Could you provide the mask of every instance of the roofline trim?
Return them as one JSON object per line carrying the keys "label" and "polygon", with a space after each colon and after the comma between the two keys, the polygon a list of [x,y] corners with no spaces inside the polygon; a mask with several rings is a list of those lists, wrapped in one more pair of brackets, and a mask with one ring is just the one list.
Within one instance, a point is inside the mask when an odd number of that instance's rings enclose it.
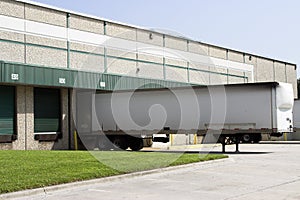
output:
{"label": "roofline trim", "polygon": [[215,47],[227,50],[245,54],[253,56],[260,58],[266,59],[282,63],[295,66],[295,69],[297,69],[297,65],[298,64],[285,61],[262,56],[252,53],[225,47],[214,45],[216,44],[205,43],[199,40],[194,39],[170,34],[164,33],[163,32],[140,26],[130,24],[117,21],[99,17],[94,15],[91,15],[66,9],[61,8],[54,6],[29,0],[14,0],[17,2],[28,4],[41,7],[50,9],[58,11],[76,15],[89,18],[116,24],[133,28],[160,34],[163,35],[170,36],[176,38],[184,39],[185,40]]}

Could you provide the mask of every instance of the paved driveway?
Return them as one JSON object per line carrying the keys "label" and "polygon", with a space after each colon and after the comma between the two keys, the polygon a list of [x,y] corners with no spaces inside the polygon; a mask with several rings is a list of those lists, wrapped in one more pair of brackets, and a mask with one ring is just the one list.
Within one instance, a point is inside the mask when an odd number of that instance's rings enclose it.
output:
{"label": "paved driveway", "polygon": [[[226,160],[214,162],[207,164],[198,164],[188,167],[175,170],[118,180],[86,186],[81,186],[66,190],[52,192],[47,194],[25,197],[18,199],[42,199],[51,200],[64,199],[68,200],[97,199],[109,200],[114,199],[131,200],[138,199],[149,200],[162,199],[166,200],[199,199],[203,199],[207,200],[212,199],[277,199],[300,199],[300,145],[294,144],[256,144],[250,145],[241,145],[241,151],[249,153],[237,154],[230,154],[230,158]],[[234,146],[227,148],[233,150]]]}

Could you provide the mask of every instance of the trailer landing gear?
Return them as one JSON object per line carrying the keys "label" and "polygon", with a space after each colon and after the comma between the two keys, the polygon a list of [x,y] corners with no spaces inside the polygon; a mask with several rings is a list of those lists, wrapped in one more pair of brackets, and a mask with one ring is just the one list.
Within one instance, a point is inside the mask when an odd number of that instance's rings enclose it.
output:
{"label": "trailer landing gear", "polygon": [[228,143],[227,140],[228,137],[230,137],[232,141],[234,141],[236,148],[236,149],[235,153],[239,153],[239,145],[241,142],[243,135],[223,135],[225,136],[221,136],[220,139],[219,139],[222,145],[222,153],[226,153],[226,148],[225,148]]}

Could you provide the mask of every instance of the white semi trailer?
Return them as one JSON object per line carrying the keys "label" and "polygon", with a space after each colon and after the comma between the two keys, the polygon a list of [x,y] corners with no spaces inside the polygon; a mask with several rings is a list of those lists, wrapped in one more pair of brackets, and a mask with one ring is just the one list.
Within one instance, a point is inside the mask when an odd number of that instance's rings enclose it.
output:
{"label": "white semi trailer", "polygon": [[294,123],[294,133],[291,138],[293,140],[299,141],[300,139],[300,100],[298,99],[299,100],[295,100],[294,105],[293,113],[294,121],[293,119]]}
{"label": "white semi trailer", "polygon": [[259,142],[263,133],[275,136],[280,136],[284,133],[293,131],[293,109],[294,99],[292,85],[284,83],[270,82],[266,83],[239,84],[212,86],[197,86],[180,88],[162,89],[153,89],[129,91],[122,91],[106,92],[98,91],[94,94],[87,95],[87,92],[83,92],[77,94],[77,117],[77,126],[79,134],[82,140],[88,139],[97,145],[104,146],[104,141],[110,141],[115,145],[122,149],[126,149],[129,147],[133,150],[140,150],[143,146],[143,138],[147,138],[151,137],[155,134],[195,134],[206,136],[206,138],[214,138],[216,142],[222,142],[224,152],[227,139],[236,142],[238,152],[238,144],[242,141],[248,141]]}

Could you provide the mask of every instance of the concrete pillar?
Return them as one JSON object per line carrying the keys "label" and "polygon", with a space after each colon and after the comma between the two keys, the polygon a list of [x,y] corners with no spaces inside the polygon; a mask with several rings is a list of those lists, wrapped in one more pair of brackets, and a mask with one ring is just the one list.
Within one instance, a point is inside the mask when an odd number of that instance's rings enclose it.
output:
{"label": "concrete pillar", "polygon": [[26,111],[25,118],[25,125],[26,135],[25,133],[26,138],[26,142],[25,147],[26,145],[26,150],[38,150],[39,148],[39,142],[35,140],[34,139],[34,88],[29,86],[26,86],[25,89],[25,113]]}
{"label": "concrete pillar", "polygon": [[26,150],[26,115],[25,111],[26,105],[26,99],[25,101],[26,95],[25,96],[26,87],[24,86],[17,86],[16,89],[16,111],[17,115],[16,120],[16,130],[18,138],[17,140],[13,142],[13,144],[12,149],[17,150]]}

